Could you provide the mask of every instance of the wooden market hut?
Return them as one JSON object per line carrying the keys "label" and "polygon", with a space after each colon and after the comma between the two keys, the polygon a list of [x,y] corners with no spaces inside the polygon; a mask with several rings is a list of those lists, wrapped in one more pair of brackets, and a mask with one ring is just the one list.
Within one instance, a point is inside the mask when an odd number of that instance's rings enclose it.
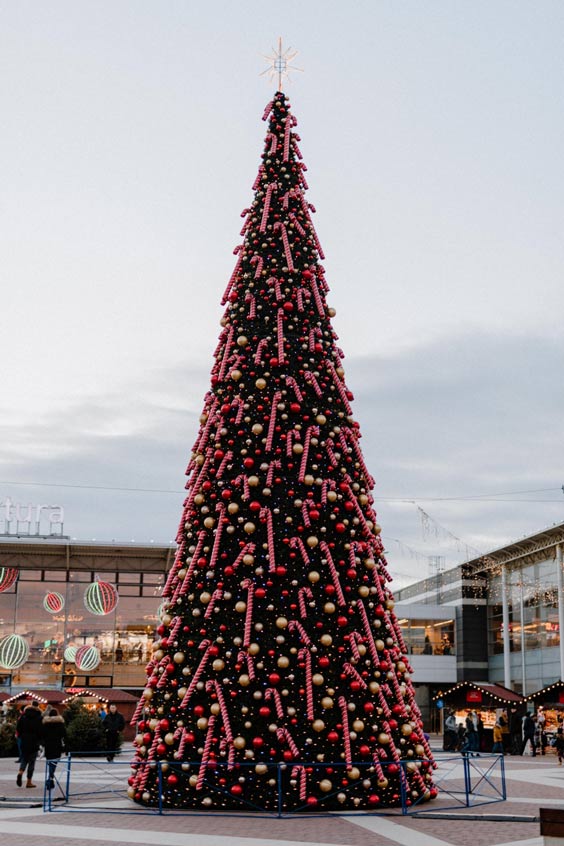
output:
{"label": "wooden market hut", "polygon": [[544,710],[546,719],[546,731],[550,733],[556,731],[557,725],[561,725],[564,718],[564,682],[559,680],[531,694],[526,697],[526,702],[530,704],[530,710],[538,711],[540,707]]}
{"label": "wooden market hut", "polygon": [[4,700],[3,705],[5,710],[13,706],[20,708],[29,705],[34,701],[37,701],[43,711],[48,707],[55,707],[59,709],[63,704],[66,695],[63,691],[55,689],[41,689],[27,689],[10,696]]}
{"label": "wooden market hut", "polygon": [[512,709],[516,708],[519,712],[524,714],[526,709],[526,701],[521,695],[501,685],[485,682],[479,682],[463,681],[448,689],[439,691],[433,698],[436,706],[440,705],[444,712],[448,710],[453,711],[458,724],[464,723],[469,710],[475,710],[481,718],[484,725],[482,748],[485,752],[491,750],[493,739],[493,727],[498,717],[503,714],[509,724]]}
{"label": "wooden market hut", "polygon": [[118,711],[124,716],[125,724],[123,735],[125,740],[131,741],[135,735],[135,727],[129,724],[140,698],[118,688],[105,688],[99,687],[85,688],[80,687],[76,688],[68,688],[62,702],[63,706],[80,697],[87,706],[99,711],[102,707],[107,711],[111,704],[116,704]]}

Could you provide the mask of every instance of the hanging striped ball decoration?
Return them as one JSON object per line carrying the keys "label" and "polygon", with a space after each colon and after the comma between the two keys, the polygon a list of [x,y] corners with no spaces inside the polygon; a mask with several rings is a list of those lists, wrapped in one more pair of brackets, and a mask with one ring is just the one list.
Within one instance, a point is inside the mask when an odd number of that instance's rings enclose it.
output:
{"label": "hanging striped ball decoration", "polygon": [[85,645],[76,650],[75,659],[75,664],[78,670],[85,672],[94,671],[98,666],[101,659],[100,653],[97,647]]}
{"label": "hanging striped ball decoration", "polygon": [[55,614],[60,612],[63,610],[65,603],[64,597],[59,592],[50,592],[45,595],[43,602],[43,607],[48,613]]}
{"label": "hanging striped ball decoration", "polygon": [[96,581],[87,587],[84,597],[84,604],[88,611],[93,614],[102,616],[111,613],[115,608],[119,598],[116,588],[112,585],[106,582],[100,581]]}
{"label": "hanging striped ball decoration", "polygon": [[66,662],[70,663],[74,663],[76,658],[76,654],[78,647],[74,646],[68,646],[64,651],[63,655]]}
{"label": "hanging striped ball decoration", "polygon": [[0,640],[0,667],[7,670],[14,670],[22,666],[27,660],[29,656],[29,647],[27,641],[21,636],[16,634],[12,634],[5,637]]}
{"label": "hanging striped ball decoration", "polygon": [[18,569],[12,568],[0,567],[0,593],[8,590],[14,584],[18,577],[19,573]]}

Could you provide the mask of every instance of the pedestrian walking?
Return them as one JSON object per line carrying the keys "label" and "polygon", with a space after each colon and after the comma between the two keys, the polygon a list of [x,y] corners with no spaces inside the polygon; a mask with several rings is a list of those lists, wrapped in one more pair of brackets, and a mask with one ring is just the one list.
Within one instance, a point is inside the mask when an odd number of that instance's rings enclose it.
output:
{"label": "pedestrian walking", "polygon": [[563,761],[564,755],[564,732],[561,726],[557,730],[554,742],[554,744],[558,758],[558,765],[561,766]]}
{"label": "pedestrian walking", "polygon": [[462,751],[465,753],[470,755],[470,757],[479,756],[479,741],[478,726],[479,722],[477,714],[475,711],[468,711],[465,721],[466,731],[466,742]]}
{"label": "pedestrian walking", "polygon": [[493,741],[492,752],[495,754],[504,754],[503,741],[503,737],[502,726],[499,719],[495,723],[493,730]]}
{"label": "pedestrian walking", "polygon": [[523,754],[528,742],[531,744],[532,756],[536,757],[536,748],[535,737],[536,727],[535,722],[528,711],[523,720],[523,745],[521,754]]}
{"label": "pedestrian walking", "polygon": [[123,731],[125,723],[123,715],[116,709],[118,708],[113,702],[109,707],[109,711],[103,721],[103,726],[106,739],[107,760],[112,762],[119,745],[119,734]]}
{"label": "pedestrian walking", "polygon": [[456,751],[458,740],[456,716],[453,711],[449,711],[445,720],[444,729],[444,741],[443,745],[444,751]]}
{"label": "pedestrian walking", "polygon": [[522,717],[516,708],[512,708],[511,711],[509,726],[510,732],[510,754],[515,756],[522,754],[522,748],[523,744],[522,735]]}
{"label": "pedestrian walking", "polygon": [[42,721],[43,727],[43,746],[45,750],[45,758],[49,770],[45,786],[48,790],[52,790],[55,785],[55,771],[60,758],[63,753],[64,746],[67,734],[65,726],[65,722],[59,713],[56,708],[50,708],[48,713],[44,716]]}
{"label": "pedestrian walking", "polygon": [[540,747],[541,753],[544,756],[546,752],[547,741],[546,730],[546,717],[542,706],[539,706],[536,718],[536,736],[537,748]]}
{"label": "pedestrian walking", "polygon": [[37,701],[33,701],[32,705],[27,707],[17,723],[17,731],[21,744],[21,754],[19,768],[16,781],[18,786],[22,786],[22,781],[24,773],[27,767],[27,777],[26,788],[36,788],[32,780],[42,735],[42,714]]}

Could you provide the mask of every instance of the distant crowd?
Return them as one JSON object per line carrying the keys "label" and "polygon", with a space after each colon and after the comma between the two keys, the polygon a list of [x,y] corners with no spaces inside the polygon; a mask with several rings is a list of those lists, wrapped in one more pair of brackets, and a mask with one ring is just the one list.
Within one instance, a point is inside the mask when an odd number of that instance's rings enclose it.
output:
{"label": "distant crowd", "polygon": [[[513,707],[508,717],[506,710],[498,713],[493,730],[493,743],[491,752],[495,754],[521,756],[529,754],[534,757],[538,754],[545,755],[549,746],[554,748],[558,757],[558,762],[561,766],[564,758],[564,717],[558,714],[556,732],[549,738],[546,728],[546,717],[542,705],[536,713],[528,711],[524,714]],[[461,721],[457,720],[455,712],[451,710],[446,712],[444,723],[444,740],[443,747],[445,751],[459,752],[465,756],[478,757],[486,751],[484,740],[484,724],[479,713],[474,710],[467,710],[465,718]]]}

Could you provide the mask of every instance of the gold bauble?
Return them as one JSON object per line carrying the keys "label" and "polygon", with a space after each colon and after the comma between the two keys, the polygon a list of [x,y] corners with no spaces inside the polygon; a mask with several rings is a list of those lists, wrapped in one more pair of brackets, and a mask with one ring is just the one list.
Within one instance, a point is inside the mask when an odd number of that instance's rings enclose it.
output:
{"label": "gold bauble", "polygon": [[330,502],[335,502],[337,499],[337,492],[331,490],[327,492],[327,500]]}
{"label": "gold bauble", "polygon": [[387,745],[390,741],[390,735],[384,732],[381,732],[378,736],[378,743],[382,745]]}
{"label": "gold bauble", "polygon": [[323,609],[325,613],[330,614],[331,614],[335,613],[336,607],[334,603],[330,602],[326,602],[324,605]]}
{"label": "gold bauble", "polygon": [[324,682],[324,676],[318,673],[317,674],[313,674],[312,678],[312,682],[315,686],[319,686],[323,684]]}
{"label": "gold bauble", "polygon": [[218,658],[213,661],[213,662],[212,666],[214,671],[220,672],[223,668],[224,670],[225,665],[224,661],[222,659]]}
{"label": "gold bauble", "polygon": [[202,717],[197,720],[197,725],[198,729],[203,730],[207,729],[208,725],[208,718],[206,717]]}
{"label": "gold bauble", "polygon": [[215,524],[215,519],[212,517],[206,517],[204,520],[204,526],[209,529],[213,528]]}
{"label": "gold bauble", "polygon": [[328,709],[332,708],[334,704],[334,700],[331,697],[327,696],[322,698],[321,703],[321,704],[323,708]]}
{"label": "gold bauble", "polygon": [[319,541],[317,537],[315,536],[309,536],[306,541],[307,545],[311,548],[315,548],[318,545]]}
{"label": "gold bauble", "polygon": [[245,748],[246,744],[246,742],[245,738],[241,736],[238,736],[233,738],[233,746],[237,749],[241,749]]}
{"label": "gold bauble", "polygon": [[360,771],[359,769],[355,767],[351,767],[347,772],[347,777],[351,780],[357,780],[360,776]]}
{"label": "gold bauble", "polygon": [[355,720],[352,725],[354,731],[359,733],[363,731],[365,727],[365,723],[361,720]]}
{"label": "gold bauble", "polygon": [[322,414],[318,414],[316,417],[316,422],[320,425],[324,425],[327,421],[326,417]]}
{"label": "gold bauble", "polygon": [[333,787],[333,785],[331,781],[327,779],[324,779],[319,782],[319,787],[321,791],[327,793],[331,791]]}
{"label": "gold bauble", "polygon": [[250,677],[246,674],[242,674],[239,678],[238,680],[241,687],[246,687],[249,685],[250,681]]}
{"label": "gold bauble", "polygon": [[165,744],[169,745],[173,745],[174,741],[174,734],[170,732],[164,736],[164,740]]}
{"label": "gold bauble", "polygon": [[382,779],[378,779],[377,784],[379,788],[384,789],[388,786],[388,782],[389,783],[387,778],[380,778]]}
{"label": "gold bauble", "polygon": [[242,601],[238,601],[235,605],[235,609],[237,613],[244,613],[246,610],[247,606],[245,602],[241,600]]}
{"label": "gold bauble", "polygon": [[245,347],[248,343],[248,339],[245,335],[240,335],[237,339],[237,345],[241,347]]}
{"label": "gold bauble", "polygon": [[232,371],[230,375],[231,377],[234,381],[238,381],[240,380],[242,376],[242,371],[236,369]]}
{"label": "gold bauble", "polygon": [[288,667],[290,663],[289,659],[285,656],[280,656],[277,661],[277,666],[281,668],[286,668]]}
{"label": "gold bauble", "polygon": [[377,650],[380,651],[384,650],[385,646],[384,640],[378,639],[376,640],[375,641],[375,645]]}
{"label": "gold bauble", "polygon": [[239,506],[238,504],[233,502],[234,503],[229,503],[227,507],[228,513],[232,514],[236,514],[239,510]]}
{"label": "gold bauble", "polygon": [[287,618],[283,617],[278,617],[276,620],[276,626],[281,629],[285,629],[288,625],[288,621]]}
{"label": "gold bauble", "polygon": [[203,604],[207,604],[210,602],[211,598],[211,594],[208,592],[205,592],[201,593],[199,598],[202,603]]}
{"label": "gold bauble", "polygon": [[258,654],[260,652],[260,648],[259,644],[255,643],[251,643],[248,648],[248,653],[253,656]]}
{"label": "gold bauble", "polygon": [[268,769],[267,765],[263,764],[257,764],[255,767],[255,772],[260,775],[265,774],[268,770]]}
{"label": "gold bauble", "polygon": [[304,446],[300,443],[296,443],[292,445],[292,450],[294,454],[302,454],[304,450]]}
{"label": "gold bauble", "polygon": [[243,563],[248,566],[250,566],[255,563],[254,562],[254,556],[250,554],[245,554],[243,557]]}
{"label": "gold bauble", "polygon": [[251,534],[255,532],[256,528],[255,524],[249,521],[244,524],[244,530],[247,534]]}
{"label": "gold bauble", "polygon": [[317,583],[320,579],[320,573],[316,571],[310,571],[308,574],[308,580],[312,583]]}
{"label": "gold bauble", "polygon": [[261,378],[258,378],[255,382],[255,386],[260,390],[264,390],[264,388],[266,388],[267,383],[265,379]]}
{"label": "gold bauble", "polygon": [[253,434],[258,435],[262,433],[263,431],[263,427],[262,425],[257,423],[252,426],[252,430]]}
{"label": "gold bauble", "polygon": [[249,486],[253,487],[258,486],[259,482],[259,478],[254,475],[252,475],[248,477],[248,482]]}
{"label": "gold bauble", "polygon": [[325,729],[325,725],[324,721],[320,719],[317,719],[313,721],[312,726],[314,730],[315,731],[319,733]]}
{"label": "gold bauble", "polygon": [[320,642],[325,646],[329,646],[332,644],[333,640],[332,636],[328,633],[324,633],[320,638]]}
{"label": "gold bauble", "polygon": [[185,654],[183,652],[179,651],[174,654],[173,659],[174,663],[180,664],[184,662],[185,658]]}

